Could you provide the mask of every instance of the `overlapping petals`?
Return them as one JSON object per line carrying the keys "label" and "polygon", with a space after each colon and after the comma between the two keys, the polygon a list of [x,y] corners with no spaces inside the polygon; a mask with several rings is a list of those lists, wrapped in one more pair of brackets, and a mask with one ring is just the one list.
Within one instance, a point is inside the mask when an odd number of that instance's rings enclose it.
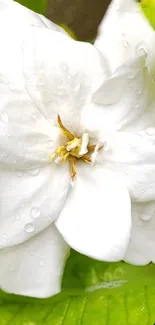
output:
{"label": "overlapping petals", "polygon": [[53,225],[36,236],[22,244],[1,250],[0,251],[0,285],[2,289],[10,293],[22,294],[23,295],[44,298],[59,293],[61,290],[61,282],[64,266],[69,253],[69,247],[62,238],[54,225]]}
{"label": "overlapping petals", "polygon": [[155,84],[147,69],[145,56],[143,55],[129,61],[116,70],[116,72],[109,78],[105,80],[101,86],[93,95],[91,104],[85,108],[82,114],[82,121],[89,131],[90,133],[93,129],[94,132],[100,129],[103,136],[114,131],[138,131],[146,129],[148,127],[155,127],[155,116],[154,112],[155,108]]}
{"label": "overlapping petals", "polygon": [[128,191],[120,176],[108,170],[100,168],[94,168],[90,170],[81,166],[78,170],[78,177],[76,183],[69,196],[59,217],[56,221],[56,226],[68,244],[73,248],[81,253],[100,260],[113,261],[121,260],[123,258],[126,251],[129,239],[131,227],[131,222],[130,199]]}
{"label": "overlapping petals", "polygon": [[147,59],[147,63],[150,71],[153,77],[155,77],[155,62],[154,57],[155,37],[155,33],[152,27],[144,16],[138,4],[133,0],[114,0],[109,7],[107,14],[104,18],[99,29],[99,34],[96,40],[95,45],[100,51],[107,59],[111,72],[114,72],[117,67],[124,63],[132,58],[136,58],[137,56],[145,53],[148,55]]}
{"label": "overlapping petals", "polygon": [[54,221],[58,216],[63,206],[70,184],[70,178],[69,169],[62,165],[60,169],[54,164],[40,169],[33,169],[26,172],[17,171],[11,172],[12,171],[1,170],[0,175],[0,188],[3,189],[0,193],[0,248],[18,244],[28,239],[44,229]]}
{"label": "overlapping petals", "polygon": [[143,203],[138,203],[132,204],[132,220],[133,224],[129,246],[124,259],[126,262],[137,265],[145,265],[151,262],[155,263],[155,235],[154,237],[155,229],[155,201],[149,201],[151,202]]}

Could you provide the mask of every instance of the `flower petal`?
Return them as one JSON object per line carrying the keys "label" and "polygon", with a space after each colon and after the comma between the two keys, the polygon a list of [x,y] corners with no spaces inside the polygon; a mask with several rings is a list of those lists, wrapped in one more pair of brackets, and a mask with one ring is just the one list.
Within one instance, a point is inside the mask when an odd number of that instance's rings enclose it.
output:
{"label": "flower petal", "polygon": [[138,4],[133,0],[113,0],[108,10],[107,14],[103,20],[99,29],[99,34],[96,40],[95,45],[99,50],[107,59],[112,72],[119,66],[128,60],[135,57],[141,53],[148,52],[148,65],[153,76],[155,73],[155,62],[153,52],[154,54],[155,40],[155,34],[153,29],[147,20],[144,16]]}
{"label": "flower petal", "polygon": [[112,134],[106,139],[107,143],[106,151],[102,151],[98,158],[98,162],[101,160],[102,165],[103,164],[112,170],[122,173],[124,176],[125,181],[128,188],[133,201],[145,202],[155,200],[155,128],[149,128],[144,131],[138,132],[119,132]]}
{"label": "flower petal", "polygon": [[66,127],[67,127],[75,131],[79,129],[80,113],[84,106],[90,102],[92,94],[99,88],[105,78],[108,74],[106,63],[96,49],[90,44],[75,41],[61,33],[57,33],[47,29],[31,28],[31,29],[25,38],[23,46],[24,62],[24,74],[26,82],[26,86],[30,96],[37,104],[44,116],[50,121],[56,120],[58,114],[60,115]]}
{"label": "flower petal", "polygon": [[9,248],[0,251],[0,287],[5,291],[10,293],[41,298],[45,298],[56,294],[61,291],[61,281],[66,259],[69,252],[69,247],[64,241],[54,225],[52,225],[36,236],[22,244]]}
{"label": "flower petal", "polygon": [[64,34],[69,36],[70,37],[68,34],[63,28],[56,24],[51,21],[44,16],[39,14],[38,15],[42,20],[46,26],[46,27],[55,31],[62,32]]}
{"label": "flower petal", "polygon": [[13,29],[20,26],[20,29],[24,27],[33,26],[45,28],[49,28],[65,34],[67,35],[67,33],[60,27],[52,22],[42,15],[38,14],[35,12],[21,5],[15,1],[9,0],[0,0],[0,15],[1,19],[0,22],[0,26],[2,23],[3,29],[7,27],[10,29],[10,33],[12,29]]}
{"label": "flower petal", "polygon": [[44,229],[58,217],[63,205],[70,185],[70,178],[69,169],[67,165],[57,166],[54,163],[42,169],[36,169],[25,172],[13,172],[1,170],[0,175],[0,188],[2,189],[0,193],[0,248],[11,246],[25,241]]}
{"label": "flower petal", "polygon": [[0,165],[6,166],[12,169],[19,168],[23,169],[23,170],[47,164],[49,154],[53,152],[57,146],[57,142],[60,132],[52,124],[47,121],[39,110],[36,104],[30,97],[25,86],[25,80],[23,74],[23,52],[22,47],[24,34],[20,29],[10,37],[10,30],[8,29],[1,36],[0,67],[0,93],[1,97],[0,108]]}
{"label": "flower petal", "polygon": [[93,96],[94,105],[85,108],[82,118],[84,124],[90,131],[99,129],[106,133],[112,132],[115,130],[137,130],[135,131],[142,130],[150,126],[155,126],[155,116],[154,112],[155,108],[155,84],[148,72],[145,63],[145,56],[140,56],[117,69],[114,75],[110,78],[105,80],[101,87],[96,92]]}
{"label": "flower petal", "polygon": [[87,166],[78,167],[78,176],[73,188],[70,192],[69,196],[58,219],[55,222],[58,229],[68,244],[74,249],[93,258],[108,261],[116,261],[122,259],[126,251],[129,239],[131,226],[130,201],[129,195],[127,189],[121,179],[116,174],[106,170],[93,167],[92,169]]}
{"label": "flower petal", "polygon": [[124,260],[129,263],[137,265],[145,265],[152,261],[154,264],[155,262],[155,207],[155,201],[151,201],[153,202],[142,203],[138,203],[132,204],[132,220],[133,224],[131,233],[131,237],[127,251]]}

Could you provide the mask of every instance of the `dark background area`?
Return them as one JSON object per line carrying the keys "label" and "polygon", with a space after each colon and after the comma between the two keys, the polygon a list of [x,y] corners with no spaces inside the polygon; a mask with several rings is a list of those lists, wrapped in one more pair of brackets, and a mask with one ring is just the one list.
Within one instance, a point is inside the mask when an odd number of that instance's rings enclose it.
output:
{"label": "dark background area", "polygon": [[47,17],[58,24],[64,24],[70,27],[73,31],[79,40],[85,40],[89,41],[94,39],[96,35],[98,25],[99,25],[110,2],[109,0],[48,0],[48,6],[46,14]]}

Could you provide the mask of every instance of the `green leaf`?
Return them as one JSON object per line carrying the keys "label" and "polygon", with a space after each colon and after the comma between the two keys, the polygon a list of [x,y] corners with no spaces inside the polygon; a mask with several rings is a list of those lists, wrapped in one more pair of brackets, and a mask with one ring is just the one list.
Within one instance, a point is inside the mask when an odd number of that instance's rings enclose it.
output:
{"label": "green leaf", "polygon": [[144,0],[140,3],[142,10],[150,22],[153,28],[155,29],[155,0]]}
{"label": "green leaf", "polygon": [[0,297],[0,325],[92,325],[153,325],[155,322],[155,265],[151,264],[143,267],[138,267],[129,265],[123,262],[115,263],[105,263],[96,261],[72,251],[66,267],[63,282],[63,288],[62,293],[52,298],[46,299],[37,299],[22,297],[11,295],[1,292]]}
{"label": "green leaf", "polygon": [[28,8],[41,14],[45,14],[47,6],[47,0],[15,0],[18,2]]}

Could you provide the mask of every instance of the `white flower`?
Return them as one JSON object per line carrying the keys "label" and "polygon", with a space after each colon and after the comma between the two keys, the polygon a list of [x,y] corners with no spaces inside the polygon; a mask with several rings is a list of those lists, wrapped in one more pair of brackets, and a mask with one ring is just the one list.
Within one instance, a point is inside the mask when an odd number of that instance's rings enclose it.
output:
{"label": "white flower", "polygon": [[123,259],[130,239],[131,223],[131,199],[142,207],[144,203],[155,200],[155,116],[154,112],[155,100],[154,83],[151,78],[145,63],[145,55],[139,55],[123,65],[110,77],[109,63],[92,45],[73,41],[60,29],[44,18],[26,9],[10,0],[0,1],[1,50],[0,55],[0,183],[0,285],[5,291],[31,296],[46,297],[60,291],[63,270],[70,246],[80,252],[99,260],[112,261]]}
{"label": "white flower", "polygon": [[[135,103],[135,110],[132,110],[130,118],[133,122],[131,130],[135,130],[137,127],[146,132],[146,136],[142,137],[144,141],[138,149],[135,145],[135,151],[139,156],[137,163],[139,159],[139,166],[130,166],[131,177],[135,177],[135,188],[142,185],[145,180],[145,187],[142,187],[140,197],[133,200],[132,207],[132,231],[129,246],[126,254],[124,260],[130,263],[138,265],[144,265],[151,262],[155,263],[155,218],[154,183],[155,182],[154,169],[155,124],[154,122],[155,112],[154,110],[155,106],[154,99],[155,87],[154,83],[148,78],[143,89],[141,87],[140,102]],[[132,58],[134,59],[139,55],[146,55],[147,66],[151,75],[155,80],[155,58],[154,54],[155,42],[155,33],[148,21],[144,18],[140,9],[136,2],[129,0],[114,0],[109,7],[107,14],[99,29],[99,34],[96,40],[95,45],[107,59],[111,73],[120,65]],[[127,75],[134,87],[136,68],[135,73]],[[141,172],[141,179],[137,177],[137,173]],[[145,152],[144,156],[139,157]],[[149,125],[150,128],[146,129]]]}

